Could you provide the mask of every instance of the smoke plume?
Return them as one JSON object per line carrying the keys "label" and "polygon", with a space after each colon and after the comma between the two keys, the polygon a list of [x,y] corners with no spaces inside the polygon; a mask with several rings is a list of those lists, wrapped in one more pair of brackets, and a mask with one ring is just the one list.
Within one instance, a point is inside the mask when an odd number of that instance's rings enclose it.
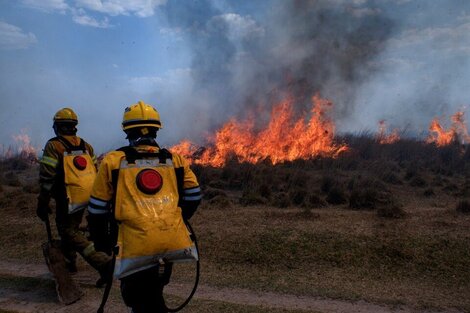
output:
{"label": "smoke plume", "polygon": [[274,103],[287,94],[296,99],[296,109],[301,112],[311,105],[310,98],[316,93],[333,101],[335,105],[335,120],[340,131],[357,132],[367,130],[377,131],[379,120],[386,120],[390,127],[399,128],[411,135],[426,131],[431,119],[442,114],[451,115],[469,99],[468,86],[468,59],[463,56],[470,46],[470,39],[463,34],[470,28],[468,10],[462,10],[463,5],[441,4],[452,16],[462,13],[460,26],[438,26],[430,24],[437,16],[435,5],[425,1],[412,1],[366,0],[346,1],[340,0],[274,1],[260,20],[248,15],[228,14],[218,9],[216,1],[191,1],[182,7],[175,0],[168,3],[166,12],[170,26],[186,30],[192,53],[191,88],[187,98],[174,99],[175,107],[184,106],[186,114],[180,132],[193,134],[192,140],[199,140],[205,131],[211,132],[233,116],[241,118],[256,109],[258,123],[265,122]]}

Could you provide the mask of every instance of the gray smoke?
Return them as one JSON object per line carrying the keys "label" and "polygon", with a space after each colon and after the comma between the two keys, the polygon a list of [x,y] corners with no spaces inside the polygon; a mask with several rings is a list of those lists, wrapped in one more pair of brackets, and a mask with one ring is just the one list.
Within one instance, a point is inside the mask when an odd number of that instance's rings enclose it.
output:
{"label": "gray smoke", "polygon": [[337,105],[336,113],[338,117],[349,116],[354,109],[355,94],[359,86],[375,69],[369,64],[382,50],[393,29],[393,23],[387,16],[378,14],[359,14],[347,2],[315,1],[274,1],[262,25],[249,16],[242,16],[235,14],[222,14],[211,1],[193,1],[182,7],[175,1],[170,1],[166,8],[170,26],[188,30],[192,54],[192,68],[191,73],[193,81],[191,99],[185,99],[186,107],[190,112],[188,122],[182,125],[196,125],[211,132],[233,116],[243,118],[245,114],[255,109],[260,115],[258,121],[265,122],[271,107],[287,94],[294,97],[297,111],[307,111],[311,105],[310,99],[316,93],[333,100]]}
{"label": "gray smoke", "polygon": [[[461,1],[451,1],[439,4],[421,0],[414,1],[368,0],[345,1],[341,0],[328,1],[324,0],[272,1],[261,21],[236,14],[222,14],[214,1],[188,1],[184,7],[171,0],[165,8],[170,26],[187,30],[192,53],[191,86],[190,98],[174,99],[175,107],[186,107],[180,132],[193,134],[190,138],[197,141],[207,131],[211,133],[233,116],[240,118],[255,108],[259,122],[265,122],[274,103],[287,94],[294,96],[297,111],[305,111],[311,106],[310,97],[316,93],[333,101],[338,131],[358,132],[364,130],[377,131],[379,120],[385,119],[390,127],[398,127],[411,135],[425,131],[432,117],[444,115],[448,117],[469,100],[468,84],[469,68],[468,53],[470,45],[468,5]],[[461,25],[441,26],[444,18],[455,19],[460,13]],[[448,17],[438,18],[441,11],[446,10]]]}

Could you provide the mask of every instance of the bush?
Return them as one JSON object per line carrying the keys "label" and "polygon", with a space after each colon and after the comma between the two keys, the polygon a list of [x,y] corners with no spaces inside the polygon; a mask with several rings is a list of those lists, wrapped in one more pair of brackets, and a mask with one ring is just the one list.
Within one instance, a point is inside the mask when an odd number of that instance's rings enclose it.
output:
{"label": "bush", "polygon": [[218,195],[212,198],[208,201],[207,202],[211,207],[222,208],[220,209],[229,208],[232,206],[232,203],[228,197],[224,195]]}
{"label": "bush", "polygon": [[426,197],[430,197],[435,195],[435,193],[433,189],[431,188],[426,188],[428,189],[424,190],[423,195]]}
{"label": "bush", "polygon": [[407,169],[405,176],[405,180],[410,180],[417,175],[417,170],[414,168],[411,168]]}
{"label": "bush", "polygon": [[327,205],[326,201],[322,199],[319,195],[315,194],[312,194],[308,195],[304,202],[304,207],[312,208],[313,207],[323,207]]}
{"label": "bush", "polygon": [[294,187],[304,186],[308,184],[309,178],[308,174],[306,172],[302,171],[295,171],[289,178],[289,186]]}
{"label": "bush", "polygon": [[328,203],[336,205],[346,203],[347,201],[347,197],[343,189],[338,186],[335,186],[330,189],[326,198],[326,200]]}
{"label": "bush", "polygon": [[352,209],[358,209],[356,210],[366,209],[367,210],[376,209],[382,206],[387,205],[393,202],[392,194],[385,184],[381,181],[376,179],[370,178],[363,178],[355,181],[349,197],[349,207]]}
{"label": "bush", "polygon": [[290,206],[291,204],[290,198],[288,194],[285,192],[279,192],[275,194],[271,202],[273,205],[279,208],[286,208]]}
{"label": "bush", "polygon": [[209,188],[211,187],[204,189],[202,195],[205,200],[209,200],[217,196],[227,196],[227,194],[222,190],[214,188]]}
{"label": "bush", "polygon": [[18,155],[1,161],[1,165],[4,171],[6,169],[18,171],[22,171],[27,169],[30,168],[33,163],[34,163],[35,157],[34,155]]}
{"label": "bush", "polygon": [[410,186],[417,187],[425,187],[427,184],[426,180],[422,177],[418,175],[418,176],[413,177],[410,181]]}
{"label": "bush", "polygon": [[18,175],[13,172],[9,172],[5,174],[4,179],[5,184],[9,186],[17,187],[21,186],[21,183],[19,179]]}
{"label": "bush", "polygon": [[239,201],[241,205],[247,206],[252,205],[263,205],[267,203],[267,199],[262,197],[255,192],[253,191],[245,190],[247,191],[244,191],[242,196]]}
{"label": "bush", "polygon": [[292,204],[297,205],[299,206],[303,204],[307,196],[307,191],[304,189],[298,188],[300,189],[291,190],[289,193],[289,195],[291,199]]}
{"label": "bush", "polygon": [[224,181],[217,179],[213,179],[215,180],[211,180],[207,185],[210,187],[215,188],[220,188],[222,189],[226,187],[226,183]]}
{"label": "bush", "polygon": [[353,209],[376,209],[380,201],[379,196],[377,189],[372,188],[368,187],[363,189],[356,188],[351,192],[349,200],[349,207]]}
{"label": "bush", "polygon": [[389,183],[395,185],[399,185],[403,184],[403,183],[399,176],[393,172],[390,171],[385,173],[381,176],[381,178],[384,182]]}
{"label": "bush", "polygon": [[448,192],[457,192],[459,188],[458,187],[456,184],[449,182],[447,185],[442,188],[443,191]]}
{"label": "bush", "polygon": [[338,184],[338,181],[334,178],[330,176],[323,176],[321,182],[321,190],[325,193],[329,193],[329,192],[332,188]]}
{"label": "bush", "polygon": [[270,198],[271,194],[271,189],[269,185],[265,184],[261,184],[258,188],[259,195],[265,198]]}
{"label": "bush", "polygon": [[456,206],[456,211],[458,212],[467,214],[470,213],[470,202],[468,199],[464,199],[459,201]]}

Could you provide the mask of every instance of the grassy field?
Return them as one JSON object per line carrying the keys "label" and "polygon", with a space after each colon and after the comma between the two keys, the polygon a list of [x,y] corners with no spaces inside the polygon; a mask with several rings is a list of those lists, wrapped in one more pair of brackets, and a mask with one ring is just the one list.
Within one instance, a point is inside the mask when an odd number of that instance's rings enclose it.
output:
{"label": "grassy field", "polygon": [[[467,164],[468,153],[458,146],[439,149],[410,142],[402,142],[393,146],[379,146],[370,140],[350,140],[351,152],[339,159],[318,159],[271,166],[268,162],[258,165],[230,163],[224,168],[194,167],[204,191],[204,202],[191,221],[199,240],[202,270],[201,283],[205,285],[350,300],[362,300],[390,305],[404,305],[414,308],[450,309],[455,308],[470,313],[470,201],[470,172]],[[45,239],[45,229],[34,214],[36,193],[37,165],[29,166],[10,160],[1,164],[0,208],[2,213],[0,236],[2,260],[43,263],[40,245]],[[209,301],[196,300],[188,312],[264,312],[260,308]],[[175,275],[174,280],[185,281],[184,275]]]}

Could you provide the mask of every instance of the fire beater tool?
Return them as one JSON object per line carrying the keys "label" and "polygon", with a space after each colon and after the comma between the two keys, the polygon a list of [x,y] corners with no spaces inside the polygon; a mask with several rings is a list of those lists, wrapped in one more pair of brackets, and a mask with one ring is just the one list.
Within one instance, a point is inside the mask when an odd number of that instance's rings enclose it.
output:
{"label": "fire beater tool", "polygon": [[48,241],[42,244],[43,253],[49,270],[52,274],[55,281],[57,294],[58,294],[58,300],[65,305],[71,304],[79,300],[83,294],[79,287],[71,277],[66,265],[65,258],[60,248],[60,241],[52,239],[51,225],[47,216],[45,221],[48,239]]}

